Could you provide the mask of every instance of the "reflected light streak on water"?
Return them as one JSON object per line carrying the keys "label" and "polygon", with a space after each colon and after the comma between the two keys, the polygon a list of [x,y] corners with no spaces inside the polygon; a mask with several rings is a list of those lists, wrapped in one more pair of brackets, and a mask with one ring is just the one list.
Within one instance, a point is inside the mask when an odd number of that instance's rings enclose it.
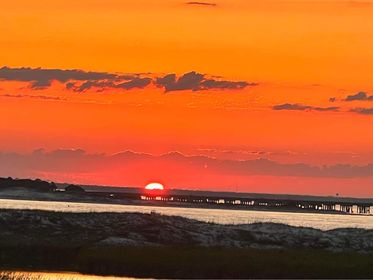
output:
{"label": "reflected light streak on water", "polygon": [[121,279],[125,280],[138,279],[140,278],[117,277],[98,276],[88,275],[84,275],[77,273],[55,272],[34,272],[12,271],[0,271],[0,279],[13,280],[117,280]]}

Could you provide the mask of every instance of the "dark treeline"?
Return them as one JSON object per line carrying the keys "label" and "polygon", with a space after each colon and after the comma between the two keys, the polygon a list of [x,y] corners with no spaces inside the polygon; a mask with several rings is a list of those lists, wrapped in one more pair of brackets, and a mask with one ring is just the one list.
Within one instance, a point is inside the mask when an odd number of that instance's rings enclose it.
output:
{"label": "dark treeline", "polygon": [[31,180],[33,179],[14,179],[10,177],[6,178],[0,178],[0,190],[12,188],[25,188],[36,191],[45,192],[51,192],[56,190],[56,186],[55,183],[51,182],[44,181],[39,179]]}
{"label": "dark treeline", "polygon": [[[55,183],[54,182],[50,182],[39,179],[31,180],[33,179],[16,179],[9,177],[7,178],[0,178],[0,191],[2,190],[16,188],[22,188],[40,192],[52,192],[56,191],[57,188]],[[76,185],[70,184],[65,189],[66,192],[81,193],[86,191],[81,187]]]}

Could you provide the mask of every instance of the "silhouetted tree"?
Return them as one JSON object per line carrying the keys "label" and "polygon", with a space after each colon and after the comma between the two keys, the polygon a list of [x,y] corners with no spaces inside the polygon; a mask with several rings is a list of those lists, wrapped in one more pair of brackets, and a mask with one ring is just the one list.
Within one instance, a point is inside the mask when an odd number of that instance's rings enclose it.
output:
{"label": "silhouetted tree", "polygon": [[81,187],[76,185],[72,185],[72,184],[68,186],[65,189],[66,192],[77,192],[81,193],[86,191]]}

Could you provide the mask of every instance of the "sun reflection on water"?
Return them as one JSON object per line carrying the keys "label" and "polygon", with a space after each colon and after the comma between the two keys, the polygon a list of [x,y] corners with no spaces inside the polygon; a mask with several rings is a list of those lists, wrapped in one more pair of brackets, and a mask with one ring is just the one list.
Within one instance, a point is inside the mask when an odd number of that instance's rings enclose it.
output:
{"label": "sun reflection on water", "polygon": [[126,280],[137,279],[139,278],[122,277],[100,276],[89,275],[85,275],[77,273],[57,272],[34,272],[12,271],[2,271],[0,274],[0,279],[9,280],[101,280],[99,279],[108,280],[112,280],[124,279]]}

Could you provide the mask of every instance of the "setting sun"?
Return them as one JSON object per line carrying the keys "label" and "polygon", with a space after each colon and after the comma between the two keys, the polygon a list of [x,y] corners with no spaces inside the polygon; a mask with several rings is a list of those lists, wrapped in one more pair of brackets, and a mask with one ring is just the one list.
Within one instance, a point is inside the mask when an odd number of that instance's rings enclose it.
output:
{"label": "setting sun", "polygon": [[150,183],[144,187],[146,188],[144,189],[149,190],[164,190],[164,186],[162,184],[158,183]]}

